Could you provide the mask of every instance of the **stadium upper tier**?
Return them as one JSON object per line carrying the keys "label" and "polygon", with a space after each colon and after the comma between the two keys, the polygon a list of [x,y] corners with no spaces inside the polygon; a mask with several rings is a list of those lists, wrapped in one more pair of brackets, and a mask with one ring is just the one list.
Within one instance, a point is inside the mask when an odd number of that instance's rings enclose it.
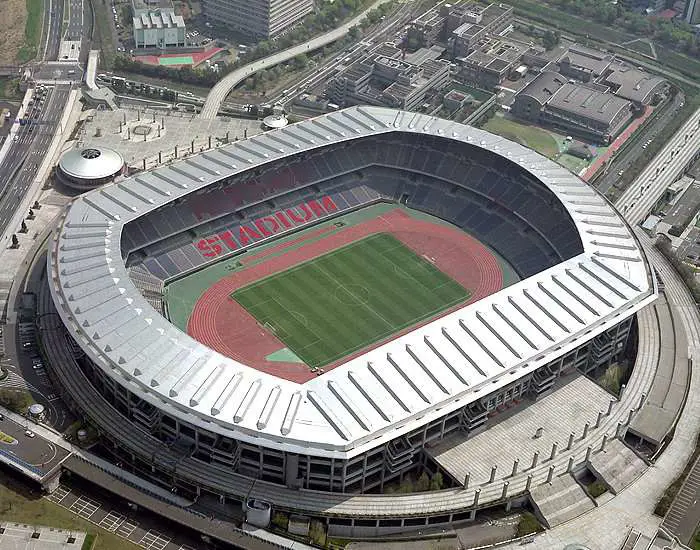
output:
{"label": "stadium upper tier", "polygon": [[[308,455],[348,458],[385,443],[515,381],[628,318],[654,298],[652,275],[644,255],[627,225],[605,200],[572,173],[533,151],[487,132],[425,115],[373,107],[353,107],[222,147],[87,193],[70,203],[50,243],[48,259],[52,295],[62,320],[83,350],[108,376],[154,406],[199,428],[257,445]],[[378,347],[306,383],[297,384],[261,372],[210,350],[170,324],[135,287],[125,263],[138,255],[138,263],[182,247],[194,247],[206,261],[215,261],[229,251],[257,240],[241,229],[234,244],[232,227],[248,222],[264,234],[264,220],[283,210],[290,230],[329,213],[348,192],[360,203],[383,197],[430,211],[428,204],[442,204],[434,213],[456,223],[499,250],[510,260],[523,250],[542,255],[541,261],[520,264],[524,280]],[[159,279],[176,273],[156,275],[138,274],[157,293]],[[448,200],[428,200],[430,194],[448,196]],[[232,199],[223,206],[222,193]]]}

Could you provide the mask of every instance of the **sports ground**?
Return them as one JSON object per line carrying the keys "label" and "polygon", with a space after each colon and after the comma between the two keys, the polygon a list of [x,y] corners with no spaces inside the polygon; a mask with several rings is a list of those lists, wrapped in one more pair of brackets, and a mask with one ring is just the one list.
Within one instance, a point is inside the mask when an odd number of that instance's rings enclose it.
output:
{"label": "sports ground", "polygon": [[509,266],[478,241],[453,226],[421,213],[392,204],[381,203],[279,238],[242,254],[222,261],[171,283],[166,289],[166,304],[171,321],[201,342],[225,355],[266,372],[301,383],[422,324],[495,292],[518,279]]}

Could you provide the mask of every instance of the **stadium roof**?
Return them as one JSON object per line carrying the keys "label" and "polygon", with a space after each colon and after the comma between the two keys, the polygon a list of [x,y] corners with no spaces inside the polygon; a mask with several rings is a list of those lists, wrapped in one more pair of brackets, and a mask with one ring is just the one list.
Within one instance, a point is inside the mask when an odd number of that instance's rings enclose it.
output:
{"label": "stadium roof", "polygon": [[[85,352],[107,375],[157,407],[203,429],[264,446],[319,456],[351,457],[389,441],[519,379],[635,313],[654,298],[653,280],[645,257],[628,226],[601,196],[566,169],[522,146],[480,130],[431,116],[364,105],[335,112],[216,149],[84,194],[70,204],[50,244],[48,258],[52,294],[63,321]],[[128,277],[119,245],[124,224],[170,202],[233,175],[300,152],[366,136],[398,132],[438,136],[473,144],[516,162],[550,188],[562,202],[579,230],[584,253],[376,348],[302,385],[258,371],[214,352],[177,329],[150,306]]]}

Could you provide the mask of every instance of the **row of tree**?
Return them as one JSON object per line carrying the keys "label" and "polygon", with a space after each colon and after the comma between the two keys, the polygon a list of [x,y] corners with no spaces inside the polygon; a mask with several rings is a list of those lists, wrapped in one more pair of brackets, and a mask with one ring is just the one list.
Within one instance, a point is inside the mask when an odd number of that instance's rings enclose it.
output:
{"label": "row of tree", "polygon": [[623,29],[636,36],[656,40],[676,50],[696,56],[700,51],[700,41],[693,31],[693,27],[684,21],[679,19],[670,20],[642,14],[626,8],[622,2],[611,3],[607,0],[549,0],[550,4],[562,10],[609,26]]}

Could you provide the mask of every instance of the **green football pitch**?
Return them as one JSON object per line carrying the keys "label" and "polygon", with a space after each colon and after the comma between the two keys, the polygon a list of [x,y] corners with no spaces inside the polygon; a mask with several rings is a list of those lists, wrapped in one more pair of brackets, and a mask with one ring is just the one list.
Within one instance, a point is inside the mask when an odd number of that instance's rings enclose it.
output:
{"label": "green football pitch", "polygon": [[382,233],[370,236],[241,288],[231,294],[233,298],[310,367],[321,367],[394,334],[467,299],[471,293],[427,261],[419,256],[389,234]]}

